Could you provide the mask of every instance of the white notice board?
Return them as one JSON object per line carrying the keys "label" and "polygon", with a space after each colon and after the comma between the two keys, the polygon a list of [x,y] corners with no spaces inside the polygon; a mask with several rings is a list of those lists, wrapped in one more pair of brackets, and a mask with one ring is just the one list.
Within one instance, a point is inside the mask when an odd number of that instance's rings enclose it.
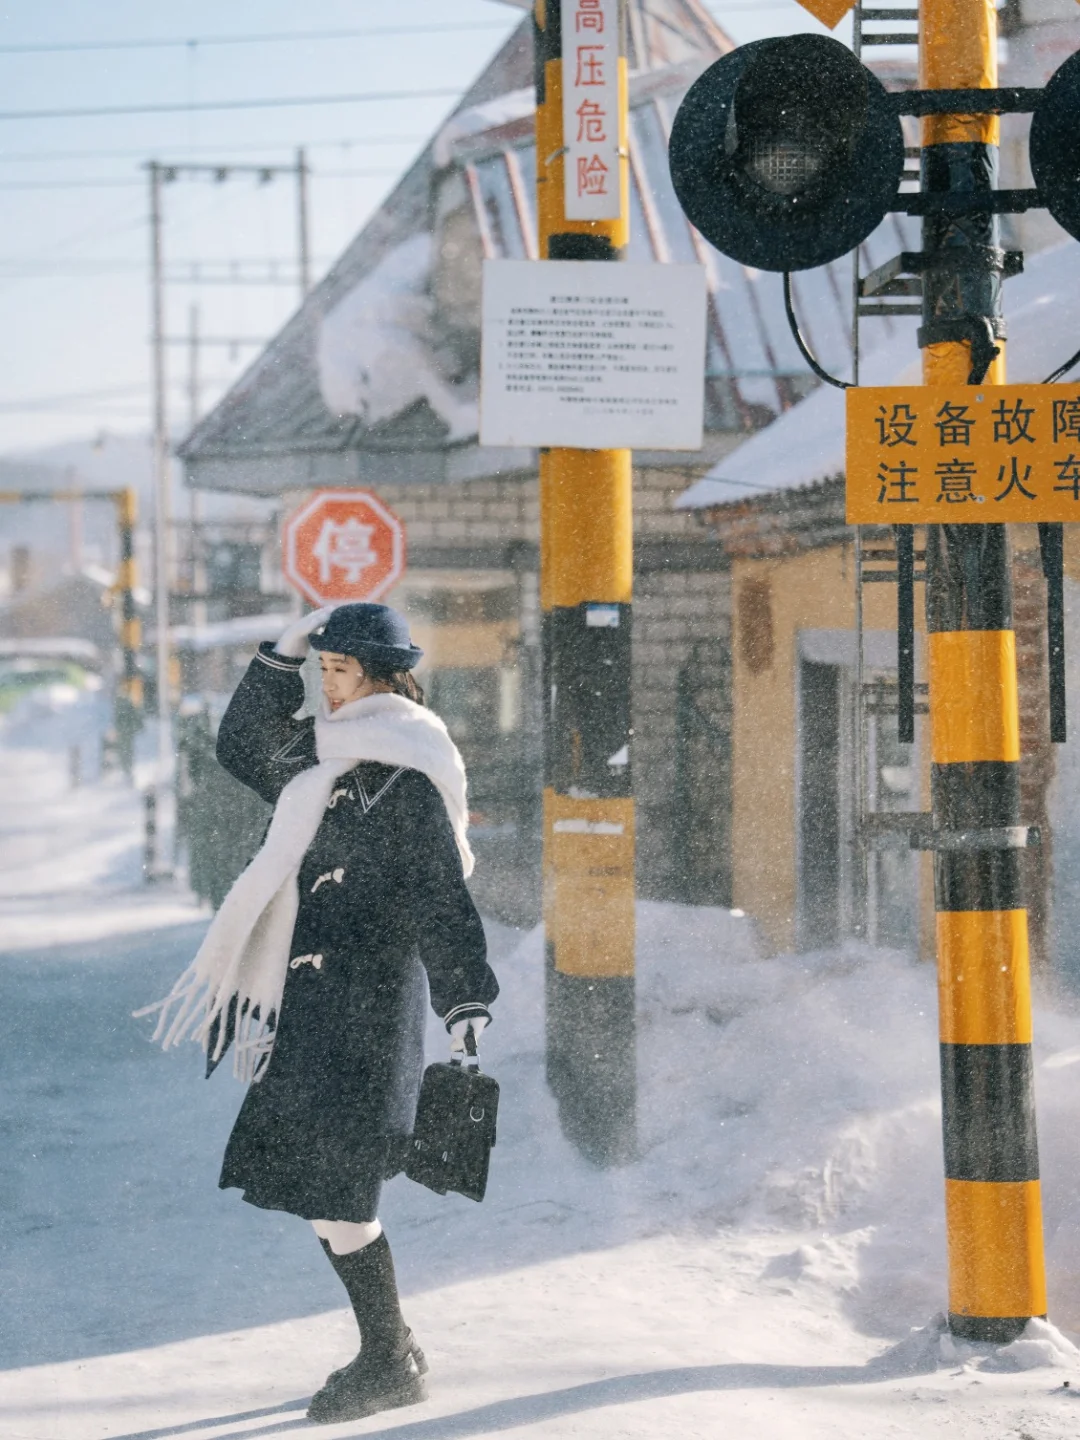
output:
{"label": "white notice board", "polygon": [[484,263],[480,421],[480,443],[495,446],[548,446],[589,449],[626,448],[700,450],[703,430],[706,294],[704,270],[700,266],[586,261],[489,260]]}

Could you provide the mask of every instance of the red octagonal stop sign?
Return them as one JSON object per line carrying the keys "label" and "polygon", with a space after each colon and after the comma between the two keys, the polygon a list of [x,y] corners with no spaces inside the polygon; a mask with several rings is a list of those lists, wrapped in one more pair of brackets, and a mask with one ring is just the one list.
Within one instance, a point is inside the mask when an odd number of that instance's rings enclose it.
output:
{"label": "red octagonal stop sign", "polygon": [[371,492],[352,490],[321,490],[286,520],[283,539],[284,575],[291,585],[317,606],[350,601],[372,601],[386,593],[402,575],[405,567],[405,536],[403,522]]}

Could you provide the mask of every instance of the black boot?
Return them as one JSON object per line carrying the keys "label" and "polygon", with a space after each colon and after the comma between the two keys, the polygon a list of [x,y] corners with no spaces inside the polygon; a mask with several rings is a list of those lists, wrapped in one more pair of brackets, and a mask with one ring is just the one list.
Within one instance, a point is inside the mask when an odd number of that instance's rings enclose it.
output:
{"label": "black boot", "polygon": [[[407,1329],[406,1334],[408,1339],[410,1350],[420,1375],[426,1375],[430,1369],[424,1353],[411,1331]],[[350,1256],[340,1257],[335,1255],[327,1241],[320,1238],[319,1242],[324,1252],[336,1271],[341,1260],[349,1260]],[[324,1387],[342,1376],[350,1366],[345,1366],[332,1372],[324,1383]],[[393,1262],[387,1243],[387,1257],[392,1270]],[[338,1270],[339,1276],[349,1289],[344,1275]],[[359,1354],[351,1364],[355,1364],[359,1358]]]}
{"label": "black boot", "polygon": [[427,1397],[422,1376],[428,1365],[401,1317],[392,1254],[383,1234],[361,1250],[342,1256],[335,1255],[325,1241],[320,1242],[348,1293],[361,1334],[361,1352],[349,1365],[331,1375],[312,1400],[307,1418],[319,1423],[336,1423],[419,1402]]}

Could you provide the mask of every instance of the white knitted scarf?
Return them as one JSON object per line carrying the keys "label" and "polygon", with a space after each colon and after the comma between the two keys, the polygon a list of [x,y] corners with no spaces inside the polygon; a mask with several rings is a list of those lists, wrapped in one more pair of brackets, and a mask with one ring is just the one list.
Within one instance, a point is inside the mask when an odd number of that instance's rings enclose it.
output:
{"label": "white knitted scarf", "polygon": [[164,1000],[135,1013],[139,1017],[158,1012],[154,1038],[167,1049],[190,1037],[207,1049],[217,1020],[212,1059],[219,1059],[226,1045],[229,1005],[235,998],[234,1075],[250,1083],[263,1074],[274,1042],[273,1020],[278,1013],[290,958],[290,947],[299,904],[298,872],[326,810],[336,780],[362,760],[422,771],[437,787],[447,810],[466,877],[475,863],[467,839],[466,777],[462,759],[443,722],[433,712],[399,695],[379,692],[331,711],[324,698],[315,725],[317,764],[294,777],[281,791],[263,846],[230,889],[193,961]]}

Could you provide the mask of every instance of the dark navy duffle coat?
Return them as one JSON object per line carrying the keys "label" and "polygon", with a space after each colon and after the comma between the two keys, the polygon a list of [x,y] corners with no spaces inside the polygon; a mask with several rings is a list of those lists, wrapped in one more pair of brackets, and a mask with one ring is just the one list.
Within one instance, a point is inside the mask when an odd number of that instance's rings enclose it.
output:
{"label": "dark navy duffle coat", "polygon": [[[432,781],[419,771],[363,761],[340,778],[299,871],[299,907],[272,1055],[263,1076],[249,1088],[227,1146],[219,1185],[242,1188],[246,1200],[263,1208],[284,1210],[306,1218],[361,1222],[375,1219],[382,1181],[400,1170],[422,1076],[425,987],[438,1016],[484,1014],[499,990],[487,961],[484,930],[464,881],[461,862],[443,801]],[[234,694],[219,729],[217,758],[229,772],[272,804],[290,779],[317,762],[313,718],[293,719],[304,698],[299,664],[263,645]]]}

